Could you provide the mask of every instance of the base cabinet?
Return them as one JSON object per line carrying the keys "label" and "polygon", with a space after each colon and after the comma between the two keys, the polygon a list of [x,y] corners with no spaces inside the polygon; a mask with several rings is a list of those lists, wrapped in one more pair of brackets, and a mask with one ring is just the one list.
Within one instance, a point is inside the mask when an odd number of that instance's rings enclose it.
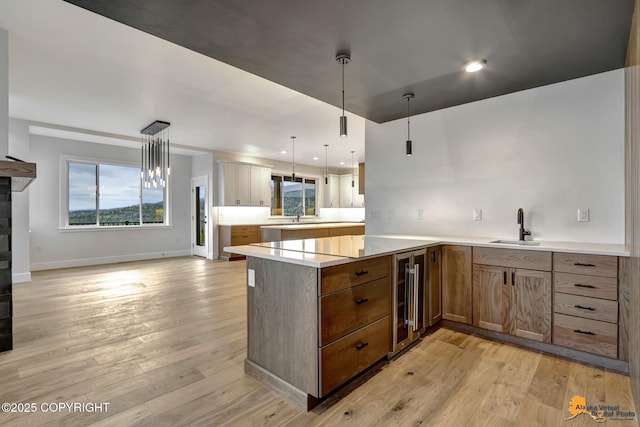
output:
{"label": "base cabinet", "polygon": [[472,248],[469,246],[458,246],[444,245],[442,249],[442,318],[467,324],[472,324]]}
{"label": "base cabinet", "polygon": [[623,311],[619,310],[618,291],[618,258],[613,256],[603,256],[579,254],[555,253],[554,258],[554,314],[553,343],[578,350],[613,358],[625,359],[626,354],[618,354],[619,317]]}
{"label": "base cabinet", "polygon": [[[516,250],[485,248],[474,248],[473,259],[473,325],[478,327],[546,343],[551,343],[551,302],[552,298],[551,269],[551,253],[547,252],[528,253],[521,250]],[[530,270],[533,268],[546,268],[548,271]],[[485,265],[489,263],[496,265]]]}
{"label": "base cabinet", "polygon": [[427,251],[428,277],[428,290],[429,310],[428,325],[432,326],[442,319],[442,294],[441,271],[441,247],[429,247]]}

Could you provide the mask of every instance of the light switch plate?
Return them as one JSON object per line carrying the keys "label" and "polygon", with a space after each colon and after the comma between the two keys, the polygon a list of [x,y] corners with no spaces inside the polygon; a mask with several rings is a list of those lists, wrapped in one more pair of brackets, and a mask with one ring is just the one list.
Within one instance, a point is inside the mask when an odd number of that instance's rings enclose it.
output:
{"label": "light switch plate", "polygon": [[473,209],[473,220],[476,221],[482,221],[482,209]]}
{"label": "light switch plate", "polygon": [[247,272],[248,286],[251,287],[255,287],[255,270],[251,269],[248,269]]}
{"label": "light switch plate", "polygon": [[589,222],[590,220],[590,209],[586,208],[579,208],[577,218],[578,222]]}
{"label": "light switch plate", "polygon": [[416,211],[417,215],[417,220],[422,221],[424,219],[423,216],[423,211],[422,209],[419,209]]}

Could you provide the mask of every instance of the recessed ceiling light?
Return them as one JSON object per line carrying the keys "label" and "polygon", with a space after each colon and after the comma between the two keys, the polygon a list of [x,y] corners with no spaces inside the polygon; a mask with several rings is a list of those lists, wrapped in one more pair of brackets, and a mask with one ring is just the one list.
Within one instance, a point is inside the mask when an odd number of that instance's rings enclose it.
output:
{"label": "recessed ceiling light", "polygon": [[313,160],[317,161],[318,159],[319,161],[319,157],[315,156],[314,155]]}
{"label": "recessed ceiling light", "polygon": [[286,150],[283,150],[279,153],[283,154],[287,154]]}
{"label": "recessed ceiling light", "polygon": [[343,160],[342,162],[341,160],[340,165],[344,165],[345,164]]}
{"label": "recessed ceiling light", "polygon": [[471,61],[465,64],[463,70],[470,73],[476,72],[482,70],[485,66],[487,62],[486,60],[474,60],[476,61]]}

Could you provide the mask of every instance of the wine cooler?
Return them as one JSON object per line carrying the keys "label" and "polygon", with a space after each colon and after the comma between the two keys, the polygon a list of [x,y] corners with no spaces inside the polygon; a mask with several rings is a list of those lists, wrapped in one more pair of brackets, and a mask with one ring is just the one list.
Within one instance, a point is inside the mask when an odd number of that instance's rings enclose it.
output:
{"label": "wine cooler", "polygon": [[391,356],[400,351],[419,337],[429,324],[429,302],[426,278],[427,274],[426,249],[394,255],[394,286],[392,304],[393,318],[393,339]]}

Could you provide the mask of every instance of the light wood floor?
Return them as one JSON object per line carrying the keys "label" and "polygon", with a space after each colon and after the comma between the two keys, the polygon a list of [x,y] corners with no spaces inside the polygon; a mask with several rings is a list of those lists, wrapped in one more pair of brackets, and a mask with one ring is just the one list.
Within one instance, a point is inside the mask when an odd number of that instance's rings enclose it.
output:
{"label": "light wood floor", "polygon": [[[190,257],[33,273],[32,283],[14,285],[14,351],[0,354],[0,401],[37,403],[64,402],[110,402],[107,413],[0,413],[0,425],[58,426],[179,426],[183,425],[298,426],[314,425],[393,426],[591,426],[598,425],[585,414],[564,422],[572,395],[584,396],[589,405],[609,404],[634,412],[628,378],[614,373],[440,328],[353,391],[337,393],[333,403],[307,414],[243,373],[243,365],[246,349],[245,262],[213,262]],[[607,421],[608,426],[637,426],[636,421]]]}

